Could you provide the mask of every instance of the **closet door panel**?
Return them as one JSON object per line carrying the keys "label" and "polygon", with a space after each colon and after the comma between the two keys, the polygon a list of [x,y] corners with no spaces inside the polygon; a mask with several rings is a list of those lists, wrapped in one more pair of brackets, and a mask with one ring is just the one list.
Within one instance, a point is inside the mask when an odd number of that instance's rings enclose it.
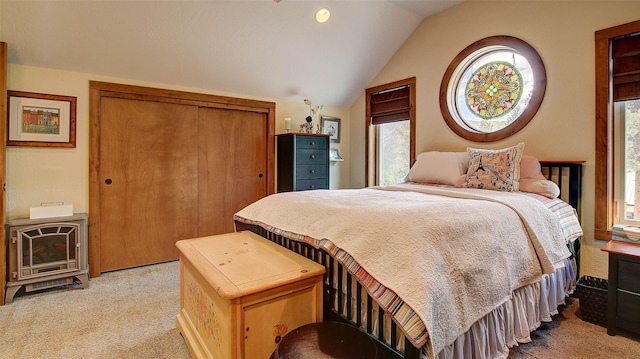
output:
{"label": "closet door panel", "polygon": [[178,259],[175,241],[197,236],[198,168],[197,154],[198,110],[196,106],[117,98],[103,98],[101,102],[100,151],[100,266],[101,272]]}
{"label": "closet door panel", "polygon": [[268,194],[267,173],[267,156],[268,120],[265,113],[214,108],[199,108],[199,156],[199,212],[199,236],[234,232],[233,215],[241,209]]}

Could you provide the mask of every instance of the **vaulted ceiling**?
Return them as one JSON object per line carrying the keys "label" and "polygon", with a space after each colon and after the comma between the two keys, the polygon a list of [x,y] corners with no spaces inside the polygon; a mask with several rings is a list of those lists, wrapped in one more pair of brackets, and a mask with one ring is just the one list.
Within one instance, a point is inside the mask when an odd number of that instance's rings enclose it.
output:
{"label": "vaulted ceiling", "polygon": [[[332,106],[350,106],[424,18],[458,3],[463,0],[344,0],[322,1],[288,0],[256,0],[200,1],[184,0],[162,1],[110,1],[94,0],[72,1],[51,0],[47,1],[0,1],[0,40],[9,43],[8,63],[49,68],[261,97],[286,99],[294,101],[310,98],[314,103]],[[315,22],[315,12],[324,7],[331,11],[329,22],[322,24]]]}

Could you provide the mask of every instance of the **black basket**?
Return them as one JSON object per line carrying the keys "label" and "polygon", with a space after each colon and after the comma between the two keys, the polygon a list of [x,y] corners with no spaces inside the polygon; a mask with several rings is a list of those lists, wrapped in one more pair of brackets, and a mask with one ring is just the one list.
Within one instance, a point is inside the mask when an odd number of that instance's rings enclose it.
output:
{"label": "black basket", "polygon": [[605,279],[587,276],[583,276],[577,281],[576,295],[579,300],[582,320],[601,326],[606,327],[607,323],[607,307],[608,285],[608,281]]}

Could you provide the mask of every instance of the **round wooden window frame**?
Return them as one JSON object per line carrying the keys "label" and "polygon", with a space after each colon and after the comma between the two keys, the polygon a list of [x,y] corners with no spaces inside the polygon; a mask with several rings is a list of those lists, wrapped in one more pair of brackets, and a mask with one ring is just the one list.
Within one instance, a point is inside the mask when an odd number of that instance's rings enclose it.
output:
{"label": "round wooden window frame", "polygon": [[[543,100],[546,90],[546,70],[541,58],[535,49],[523,40],[510,36],[492,36],[477,41],[467,47],[454,58],[446,70],[441,83],[439,97],[440,109],[446,123],[451,130],[464,139],[476,142],[491,142],[505,139],[521,130],[530,122],[537,112]],[[500,47],[510,49],[525,57],[528,61],[534,75],[534,89],[529,104],[520,116],[511,124],[504,128],[494,132],[478,132],[461,123],[450,111],[449,100],[449,86],[453,76],[458,70],[462,63],[472,63],[479,57],[486,53],[480,50],[490,47]],[[474,59],[468,58],[474,54]],[[465,71],[467,66],[459,71]]]}

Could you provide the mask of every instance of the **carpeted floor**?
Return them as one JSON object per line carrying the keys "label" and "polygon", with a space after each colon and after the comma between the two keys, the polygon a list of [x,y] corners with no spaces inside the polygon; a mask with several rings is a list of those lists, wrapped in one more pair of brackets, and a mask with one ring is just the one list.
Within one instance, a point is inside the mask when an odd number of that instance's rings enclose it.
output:
{"label": "carpeted floor", "polygon": [[0,307],[0,358],[84,358],[125,358],[146,359],[169,358],[173,359],[190,358],[186,345],[176,329],[175,319],[179,309],[179,261],[107,273],[91,280],[88,289],[61,289],[30,293],[14,299],[13,303]]}
{"label": "carpeted floor", "polygon": [[[182,338],[175,328],[175,317],[179,310],[179,261],[166,263],[107,273],[91,280],[88,289],[65,288],[42,291],[17,296],[13,303],[0,307],[0,358],[6,359],[31,358],[100,359],[123,358],[144,359],[148,358],[189,359],[190,355]],[[628,334],[608,336],[605,328],[582,321],[579,317],[579,300],[569,298],[565,310],[532,334],[533,342],[521,345],[511,350],[509,359],[524,358],[640,358],[640,337]]]}
{"label": "carpeted floor", "polygon": [[518,359],[529,358],[534,359],[614,358],[618,359],[629,358],[640,358],[640,336],[627,332],[612,336],[606,335],[606,328],[581,320],[579,300],[574,298],[567,298],[567,305],[561,313],[553,317],[553,323],[544,323],[535,331],[531,334],[532,342],[510,349],[509,359]]}

